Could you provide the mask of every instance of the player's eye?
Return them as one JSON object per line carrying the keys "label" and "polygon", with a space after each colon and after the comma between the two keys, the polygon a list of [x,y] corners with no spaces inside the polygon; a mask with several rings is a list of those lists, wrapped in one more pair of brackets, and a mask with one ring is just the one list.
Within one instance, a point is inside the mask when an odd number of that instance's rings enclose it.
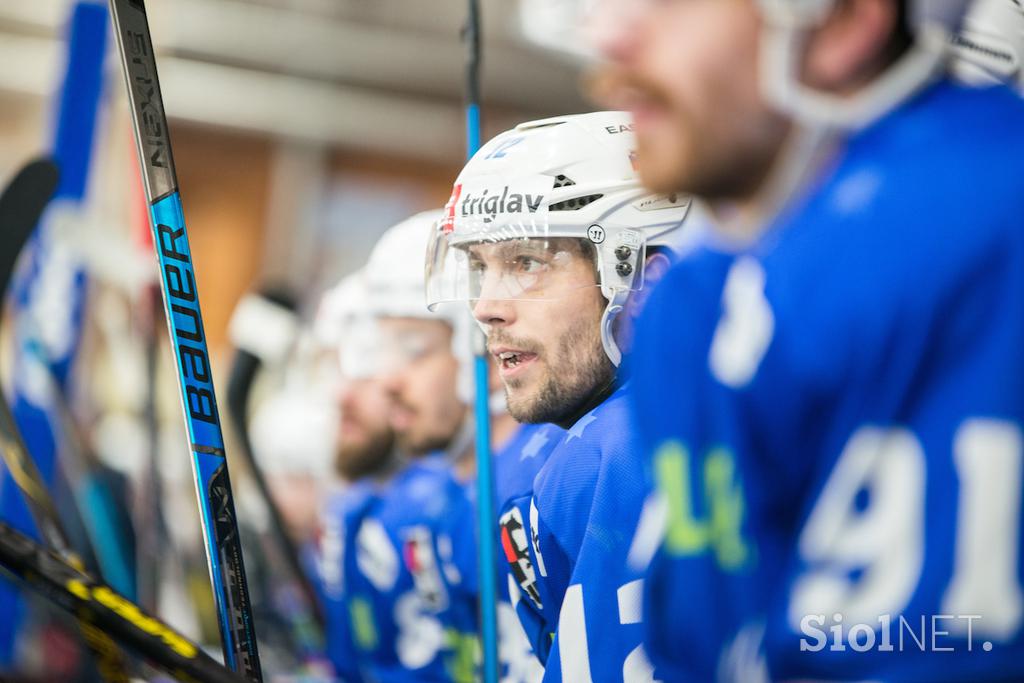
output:
{"label": "player's eye", "polygon": [[541,259],[531,256],[521,255],[515,258],[514,267],[515,272],[522,273],[536,274],[544,270],[547,264]]}
{"label": "player's eye", "polygon": [[471,254],[469,257],[468,263],[469,271],[480,276],[486,272],[486,265],[482,259],[475,255]]}

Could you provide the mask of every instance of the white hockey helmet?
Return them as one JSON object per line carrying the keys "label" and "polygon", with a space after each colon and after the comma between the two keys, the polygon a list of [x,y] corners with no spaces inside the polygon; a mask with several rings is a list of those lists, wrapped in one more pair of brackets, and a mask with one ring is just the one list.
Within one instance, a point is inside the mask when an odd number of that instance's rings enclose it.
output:
{"label": "white hockey helmet", "polygon": [[[464,307],[452,305],[440,306],[432,310],[426,306],[423,273],[423,262],[429,239],[442,215],[441,211],[433,210],[414,215],[386,231],[375,245],[364,269],[368,310],[374,318],[411,318],[437,320],[447,323],[452,328],[452,352],[459,363],[459,375],[457,379],[458,396],[463,403],[471,404],[473,396],[473,358],[471,348],[472,321]],[[418,350],[414,339],[384,340],[378,338],[378,343],[389,341],[378,348],[377,355],[384,366],[391,366],[395,358],[415,356]],[[394,347],[394,343],[399,343],[401,348]]]}
{"label": "white hockey helmet", "polygon": [[[608,357],[617,365],[622,356],[612,334],[612,324],[631,291],[642,289],[646,249],[652,246],[670,248],[679,242],[677,232],[681,230],[692,199],[685,194],[653,195],[641,185],[634,166],[635,139],[629,115],[623,112],[600,112],[559,117],[525,123],[494,138],[476,153],[457,178],[442,221],[438,225],[428,253],[427,274],[428,303],[433,307],[449,301],[473,302],[481,298],[532,301],[572,296],[572,287],[557,275],[560,267],[570,262],[566,247],[583,245],[584,253],[594,254],[596,279],[580,286],[599,286],[607,303],[602,320],[602,341]],[[500,273],[484,273],[472,246],[502,245]]]}
{"label": "white hockey helmet", "polygon": [[905,55],[858,94],[847,99],[812,89],[800,82],[800,57],[810,33],[824,22],[840,0],[757,0],[764,23],[764,33],[761,43],[761,84],[769,101],[801,122],[813,125],[842,128],[857,128],[865,126],[914,94],[940,72],[950,54],[949,41],[959,27],[971,0],[906,0],[908,25],[915,41]]}
{"label": "white hockey helmet", "polygon": [[959,33],[952,39],[955,57],[951,66],[952,73],[963,82],[974,85],[983,85],[1006,82],[1024,92],[1024,6],[1017,0],[974,0]]}
{"label": "white hockey helmet", "polygon": [[374,376],[377,370],[376,357],[376,344],[377,332],[369,305],[366,278],[363,269],[344,277],[338,284],[323,295],[314,322],[313,330],[315,339],[321,346],[338,350],[341,375],[347,379],[363,379]]}
{"label": "white hockey helmet", "polygon": [[596,0],[519,0],[519,26],[523,36],[529,41],[553,53],[567,58],[574,62],[585,62],[594,60],[596,56],[584,34],[584,18],[589,10],[596,4]]}

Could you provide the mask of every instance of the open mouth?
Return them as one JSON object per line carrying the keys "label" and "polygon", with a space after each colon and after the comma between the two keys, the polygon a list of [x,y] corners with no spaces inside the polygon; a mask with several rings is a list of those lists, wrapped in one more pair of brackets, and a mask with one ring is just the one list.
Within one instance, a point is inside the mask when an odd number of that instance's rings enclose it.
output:
{"label": "open mouth", "polygon": [[393,405],[389,414],[389,423],[392,429],[398,432],[403,432],[411,428],[415,418],[415,411],[402,404]]}
{"label": "open mouth", "polygon": [[501,349],[492,353],[499,366],[502,376],[506,377],[523,369],[537,358],[537,354],[532,352],[506,349]]}

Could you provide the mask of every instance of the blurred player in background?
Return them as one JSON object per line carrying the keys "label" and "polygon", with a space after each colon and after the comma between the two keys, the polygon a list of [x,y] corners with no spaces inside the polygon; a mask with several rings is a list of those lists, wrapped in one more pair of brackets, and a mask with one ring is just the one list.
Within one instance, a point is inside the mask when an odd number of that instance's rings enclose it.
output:
{"label": "blurred player in background", "polygon": [[916,681],[1019,680],[1024,674],[1021,514],[1024,400],[1024,235],[1020,217],[1024,209],[1024,103],[1004,86],[969,90],[943,78],[950,40],[968,3],[936,0],[682,0],[656,3],[608,2],[594,20],[600,48],[611,63],[602,84],[605,99],[631,109],[636,119],[639,170],[646,185],[660,191],[694,191],[709,200],[731,249],[700,250],[671,271],[651,298],[639,329],[633,366],[635,415],[668,515],[663,535],[642,526],[637,545],[663,538],[647,577],[644,610],[648,650],[663,681],[856,680]]}
{"label": "blurred player in background", "polygon": [[[348,622],[336,631],[348,639],[345,680],[390,681],[472,681],[475,674],[476,640],[475,545],[472,541],[472,500],[456,473],[473,456],[473,435],[465,393],[458,388],[469,362],[467,315],[453,309],[441,316],[425,308],[422,273],[423,252],[438,211],[417,215],[391,229],[380,239],[363,271],[365,288],[359,298],[365,325],[355,344],[347,334],[342,344],[346,374],[363,373],[376,398],[362,420],[393,436],[396,457],[380,475],[361,479],[343,495],[346,505],[336,508],[334,538],[327,545],[335,549],[335,558],[327,563],[340,577],[336,591]],[[340,449],[348,468],[362,458],[345,458],[345,448]],[[342,441],[347,430],[343,416]]]}
{"label": "blurred player in background", "polygon": [[318,326],[324,339],[333,339],[339,349],[340,378],[337,399],[340,420],[337,434],[334,466],[343,483],[326,501],[322,512],[319,563],[320,582],[326,617],[326,650],[337,674],[345,683],[361,681],[365,657],[356,644],[372,642],[372,636],[353,629],[354,620],[362,617],[357,602],[348,599],[351,565],[354,561],[354,534],[363,515],[376,498],[378,491],[401,466],[401,459],[395,449],[395,437],[389,423],[391,400],[383,385],[373,371],[373,329],[366,302],[366,289],[363,273],[350,276],[325,295],[318,314]]}
{"label": "blurred player in background", "polygon": [[626,416],[622,376],[617,373],[621,337],[637,305],[670,262],[666,250],[686,215],[690,200],[682,195],[654,196],[640,187],[632,167],[633,136],[628,116],[614,111],[530,122],[496,137],[479,151],[460,174],[428,258],[428,296],[432,302],[469,301],[488,338],[488,350],[499,365],[510,414],[524,423],[554,423],[568,433],[538,431],[534,449],[551,451],[532,482],[504,492],[500,542],[515,582],[510,594],[537,655],[546,665],[544,681],[586,681],[594,674],[607,681],[650,675],[640,644],[639,574],[628,569],[625,559],[645,494],[641,463]]}

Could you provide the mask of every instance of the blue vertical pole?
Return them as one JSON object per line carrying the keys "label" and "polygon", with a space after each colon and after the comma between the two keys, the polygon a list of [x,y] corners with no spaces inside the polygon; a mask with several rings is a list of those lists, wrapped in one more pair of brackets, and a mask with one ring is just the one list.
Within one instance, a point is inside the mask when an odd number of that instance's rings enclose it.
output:
{"label": "blue vertical pole", "polygon": [[[486,352],[486,341],[481,330],[474,329],[475,408],[478,516],[478,561],[480,577],[480,625],[483,664],[482,677],[484,683],[498,683],[497,587],[496,556],[496,517],[491,449],[491,426],[488,383],[489,367]],[[469,0],[467,21],[464,34],[468,49],[466,95],[467,102],[466,109],[467,159],[471,158],[481,146],[481,125],[479,87],[479,71],[481,50],[480,37],[480,12],[478,0]]]}

